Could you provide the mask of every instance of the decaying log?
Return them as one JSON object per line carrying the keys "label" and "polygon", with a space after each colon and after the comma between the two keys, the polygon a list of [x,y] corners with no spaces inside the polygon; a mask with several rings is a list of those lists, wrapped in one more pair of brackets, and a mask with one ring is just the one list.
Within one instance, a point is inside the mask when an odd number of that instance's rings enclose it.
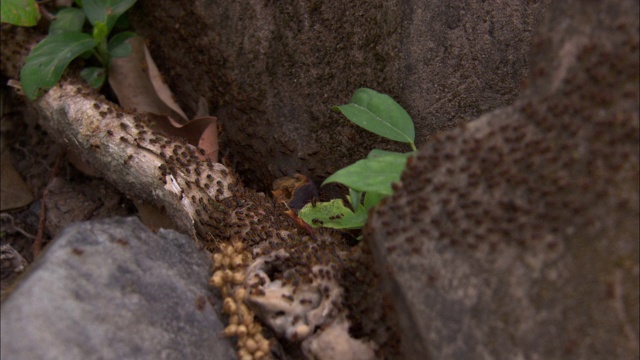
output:
{"label": "decaying log", "polygon": [[[128,196],[135,199],[145,201],[164,209],[179,229],[195,238],[197,230],[193,220],[195,209],[182,192],[181,188],[187,188],[187,183],[195,182],[196,174],[177,170],[174,165],[169,165],[165,162],[177,158],[184,162],[191,161],[191,157],[197,158],[196,149],[179,139],[169,139],[151,129],[145,121],[143,115],[130,114],[109,103],[79,82],[64,80],[35,102],[37,109],[44,117],[42,125],[54,139],[82,157],[85,162],[97,170],[100,175]],[[226,178],[219,172],[225,168],[220,164],[210,164],[210,168],[221,181],[233,181],[230,173],[226,171]],[[205,188],[194,187],[191,195],[204,196]],[[173,153],[174,148],[178,153],[187,152],[187,159]],[[199,227],[200,233],[207,233]]]}

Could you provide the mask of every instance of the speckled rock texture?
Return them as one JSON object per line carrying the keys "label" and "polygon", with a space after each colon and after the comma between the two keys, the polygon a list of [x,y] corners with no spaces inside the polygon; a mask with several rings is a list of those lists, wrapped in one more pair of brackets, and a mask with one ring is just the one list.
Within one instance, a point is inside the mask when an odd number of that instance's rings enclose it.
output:
{"label": "speckled rock texture", "polygon": [[527,1],[491,2],[465,1],[452,3],[437,1],[264,1],[248,0],[228,2],[208,0],[163,2],[142,0],[136,5],[132,18],[137,30],[147,38],[150,50],[180,102],[188,113],[194,114],[200,95],[205,98],[223,126],[223,154],[228,154],[234,168],[248,184],[267,191],[275,179],[300,173],[318,182],[337,170],[363,157],[374,147],[405,149],[356,127],[340,115],[330,111],[332,106],[346,103],[357,88],[368,87],[389,94],[408,110],[416,123],[417,145],[422,144],[433,134],[474,118],[485,112],[510,103],[516,98],[527,73],[529,44],[532,31],[545,11],[548,1]]}
{"label": "speckled rock texture", "polygon": [[393,196],[371,217],[366,236],[399,316],[406,359],[638,359],[639,283],[639,40],[638,1],[565,1],[554,4],[532,42],[529,87],[513,105],[493,111],[452,131],[434,137],[409,164]]}
{"label": "speckled rock texture", "polygon": [[212,293],[208,283],[211,261],[203,252],[198,251],[190,237],[168,230],[161,230],[155,235],[136,218],[112,218],[103,220],[82,223],[68,227],[33,266],[19,285],[2,305],[0,321],[1,325],[0,355],[4,359],[236,359],[235,348],[230,340],[217,336],[224,328],[211,302]]}

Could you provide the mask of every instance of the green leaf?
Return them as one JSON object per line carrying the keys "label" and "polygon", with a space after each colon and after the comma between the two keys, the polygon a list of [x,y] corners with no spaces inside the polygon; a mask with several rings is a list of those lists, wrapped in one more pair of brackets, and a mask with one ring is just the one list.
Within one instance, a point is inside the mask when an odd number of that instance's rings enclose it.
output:
{"label": "green leaf", "polygon": [[415,152],[398,153],[398,152],[382,150],[380,149],[372,149],[367,156],[367,158],[376,158],[384,156],[388,156],[397,157],[405,160],[409,157],[415,154]]}
{"label": "green leaf", "polygon": [[311,203],[306,205],[299,211],[298,216],[313,227],[325,227],[337,229],[357,229],[363,227],[367,220],[367,212],[361,204],[355,213],[345,206],[342,200],[335,199],[328,202],[318,203],[314,206]]}
{"label": "green leaf", "polygon": [[121,30],[125,29],[129,29],[131,26],[129,18],[129,14],[130,13],[126,12],[118,18],[114,26],[115,29],[119,29]]}
{"label": "green leaf", "polygon": [[362,192],[356,190],[352,188],[349,189],[349,194],[347,198],[352,206],[353,209],[357,209],[360,206],[362,198]]}
{"label": "green leaf", "polygon": [[126,57],[132,52],[132,48],[130,44],[125,41],[136,36],[135,32],[122,32],[117,34],[110,39],[108,43],[108,52],[111,57]]}
{"label": "green leaf", "polygon": [[95,53],[93,49],[91,49],[82,53],[79,57],[80,58],[84,60],[88,60],[89,58],[93,57]]}
{"label": "green leaf", "polygon": [[68,8],[64,8],[56,13],[56,18],[51,24],[49,28],[49,34],[51,35],[58,34],[64,32],[81,32],[86,19],[84,13],[81,9],[77,8],[70,7]]}
{"label": "green leaf", "polygon": [[104,83],[106,79],[106,72],[105,68],[99,67],[89,67],[81,70],[80,76],[91,86],[96,89],[99,89]]}
{"label": "green leaf", "polygon": [[407,143],[413,144],[415,138],[414,125],[409,115],[398,103],[388,96],[367,88],[361,88],[356,91],[348,104],[332,108],[341,112],[351,121],[361,127],[369,131],[392,140]]}
{"label": "green leaf", "polygon": [[368,192],[365,194],[364,203],[364,207],[367,211],[381,202],[383,198],[387,197],[388,196],[383,194],[372,192]]}
{"label": "green leaf", "polygon": [[0,3],[0,21],[3,23],[7,23],[20,26],[35,26],[38,22],[41,16],[38,5],[35,0],[2,0]]}
{"label": "green leaf", "polygon": [[406,159],[413,153],[389,153],[391,154],[377,156],[357,161],[356,163],[339,170],[326,179],[323,184],[335,182],[343,184],[352,189],[363,192],[373,192],[385,195],[392,195],[391,183],[398,181],[406,164]]}
{"label": "green leaf", "polygon": [[47,90],[56,84],[60,79],[64,71],[70,62],[84,52],[96,46],[96,43],[89,34],[77,32],[66,32],[59,34],[48,36],[35,46],[27,58],[25,64],[20,73],[20,79],[22,87],[26,95],[29,99],[34,100],[38,97],[40,90]]}
{"label": "green leaf", "polygon": [[83,8],[90,22],[95,26],[96,23],[101,22],[107,25],[108,32],[110,32],[115,24],[118,18],[132,6],[135,4],[136,0],[84,0]]}

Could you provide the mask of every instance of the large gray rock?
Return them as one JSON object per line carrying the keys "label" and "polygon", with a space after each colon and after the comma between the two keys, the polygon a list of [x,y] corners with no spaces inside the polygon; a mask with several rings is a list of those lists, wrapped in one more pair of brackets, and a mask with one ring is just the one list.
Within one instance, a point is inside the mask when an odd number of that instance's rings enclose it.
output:
{"label": "large gray rock", "polygon": [[638,359],[639,328],[639,159],[639,5],[637,0],[600,2],[562,1],[549,10],[549,17],[533,39],[530,87],[514,105],[491,112],[455,130],[433,138],[410,163],[395,194],[370,219],[367,238],[398,314],[403,347],[407,359]]}
{"label": "large gray rock", "polygon": [[351,124],[343,117],[330,111],[331,106],[346,103],[357,88],[368,87],[389,94],[408,110],[416,123],[418,145],[431,135],[513,101],[526,75],[530,36],[549,1],[510,1],[506,3],[473,1],[455,2],[403,0],[349,1],[224,1],[206,0],[171,2],[140,0],[134,10],[135,29],[149,39],[150,50],[177,97],[189,113],[194,114],[200,95],[206,99],[223,125],[223,154],[230,154],[234,167],[248,183],[268,188],[275,178],[299,172],[317,181],[364,156],[374,147],[409,149],[377,137]]}
{"label": "large gray rock", "polygon": [[235,350],[230,341],[220,336],[224,327],[210,301],[212,294],[208,284],[211,262],[205,254],[198,251],[190,238],[170,230],[161,230],[155,235],[136,218],[115,218],[78,224],[67,228],[32,267],[17,288],[1,306],[1,359],[235,359]]}

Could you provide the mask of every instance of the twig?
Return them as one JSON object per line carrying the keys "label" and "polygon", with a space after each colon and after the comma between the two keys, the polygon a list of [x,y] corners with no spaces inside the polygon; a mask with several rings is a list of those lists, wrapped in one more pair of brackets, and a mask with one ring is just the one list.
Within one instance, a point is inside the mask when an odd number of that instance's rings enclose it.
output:
{"label": "twig", "polygon": [[9,220],[11,225],[11,230],[18,232],[24,236],[30,239],[34,239],[37,237],[35,236],[30,234],[21,228],[16,226],[14,222],[14,218],[8,213],[0,213],[0,218]]}
{"label": "twig", "polygon": [[32,251],[34,259],[35,259],[42,249],[43,238],[44,234],[44,230],[46,219],[46,199],[50,186],[60,170],[65,151],[61,150],[57,157],[56,161],[52,170],[50,174],[49,180],[43,192],[42,197],[41,208],[39,220],[37,233],[34,241],[32,247]]}

